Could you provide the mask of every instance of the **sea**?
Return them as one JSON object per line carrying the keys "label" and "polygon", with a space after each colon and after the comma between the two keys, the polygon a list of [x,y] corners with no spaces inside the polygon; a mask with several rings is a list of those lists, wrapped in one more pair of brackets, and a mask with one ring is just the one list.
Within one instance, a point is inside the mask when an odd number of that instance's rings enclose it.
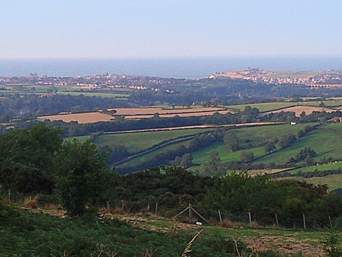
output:
{"label": "sea", "polygon": [[71,76],[78,76],[97,75],[109,73],[114,74],[152,76],[168,78],[204,78],[216,72],[220,72],[240,70],[245,70],[249,68],[257,68],[267,70],[307,71],[320,70],[342,70],[342,55],[335,57],[254,57],[214,58],[163,58],[117,59],[112,58],[70,59],[0,59],[0,76],[27,76],[31,73],[36,73],[41,76],[43,75],[60,77]]}

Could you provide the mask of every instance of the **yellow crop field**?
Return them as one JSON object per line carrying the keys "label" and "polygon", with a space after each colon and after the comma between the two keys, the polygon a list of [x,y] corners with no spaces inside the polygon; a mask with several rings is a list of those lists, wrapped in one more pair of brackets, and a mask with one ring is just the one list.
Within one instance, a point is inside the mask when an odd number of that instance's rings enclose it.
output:
{"label": "yellow crop field", "polygon": [[53,115],[49,116],[44,116],[38,117],[38,120],[47,120],[54,121],[61,120],[68,123],[74,121],[78,122],[80,124],[90,123],[103,122],[109,121],[114,119],[113,116],[106,114],[98,112],[89,112],[87,113],[66,114]]}
{"label": "yellow crop field", "polygon": [[335,110],[330,108],[322,107],[303,106],[293,106],[295,107],[290,107],[278,110],[265,113],[266,114],[272,113],[287,112],[294,112],[297,117],[299,117],[302,112],[305,112],[306,115],[309,115],[316,111],[319,112],[324,112],[322,111],[329,112],[337,111]]}

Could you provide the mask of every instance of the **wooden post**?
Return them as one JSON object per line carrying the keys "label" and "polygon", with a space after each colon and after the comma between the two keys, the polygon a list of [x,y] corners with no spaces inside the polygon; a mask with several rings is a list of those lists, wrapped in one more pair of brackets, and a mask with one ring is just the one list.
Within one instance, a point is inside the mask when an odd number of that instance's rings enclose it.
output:
{"label": "wooden post", "polygon": [[9,188],[8,192],[9,200],[11,200],[11,190]]}
{"label": "wooden post", "polygon": [[278,216],[276,212],[275,214],[275,218],[277,227],[279,227],[279,225]]}
{"label": "wooden post", "polygon": [[156,202],[155,213],[156,214],[157,214],[158,208],[158,202]]}
{"label": "wooden post", "polygon": [[329,221],[331,228],[333,227],[331,217],[329,215]]}
{"label": "wooden post", "polygon": [[122,211],[124,211],[125,203],[124,205],[124,200],[121,200],[122,204]]}
{"label": "wooden post", "polygon": [[306,222],[305,215],[303,212],[303,220],[304,230],[306,230]]}
{"label": "wooden post", "polygon": [[188,206],[189,210],[189,223],[191,223],[191,207],[192,209],[190,202],[189,204],[189,208]]}
{"label": "wooden post", "polygon": [[222,223],[222,218],[220,210],[218,210],[219,220],[220,218],[220,223]]}
{"label": "wooden post", "polygon": [[253,226],[251,224],[251,212],[248,213],[249,221],[249,227]]}
{"label": "wooden post", "polygon": [[191,206],[190,208],[191,208],[193,212],[195,212],[198,216],[209,224],[209,221],[207,220],[201,215]]}
{"label": "wooden post", "polygon": [[174,218],[178,217],[180,215],[185,212],[190,208],[188,207],[173,217]]}

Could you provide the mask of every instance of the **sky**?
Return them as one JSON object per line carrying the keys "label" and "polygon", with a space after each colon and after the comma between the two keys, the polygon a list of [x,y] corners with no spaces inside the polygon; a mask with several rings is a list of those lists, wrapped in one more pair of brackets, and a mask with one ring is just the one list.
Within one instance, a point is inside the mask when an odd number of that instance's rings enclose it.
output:
{"label": "sky", "polygon": [[29,0],[1,0],[0,17],[0,59],[41,58],[160,58],[225,57],[270,57],[293,56],[342,56],[342,0],[336,0]]}

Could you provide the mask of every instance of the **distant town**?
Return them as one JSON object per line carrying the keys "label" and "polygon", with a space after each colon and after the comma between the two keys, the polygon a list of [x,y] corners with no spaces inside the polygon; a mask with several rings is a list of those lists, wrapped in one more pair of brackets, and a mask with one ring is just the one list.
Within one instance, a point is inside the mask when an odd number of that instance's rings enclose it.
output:
{"label": "distant town", "polygon": [[[45,85],[57,87],[60,86],[76,86],[85,89],[99,89],[104,87],[109,88],[129,88],[135,90],[150,90],[159,91],[159,85],[173,85],[177,79],[178,83],[180,79],[166,78],[151,77],[147,76],[125,75],[111,74],[107,73],[102,75],[68,77],[58,77],[43,75],[39,75],[36,73],[32,73],[27,76],[0,77],[0,85]],[[314,88],[331,88],[342,87],[342,71],[268,71],[257,68],[249,68],[248,70],[223,72],[216,72],[204,79],[214,80],[220,78],[240,79],[247,80],[257,83],[274,84],[290,84],[305,85]],[[185,82],[192,82],[199,79],[181,79]],[[5,87],[0,90],[7,90]]]}
{"label": "distant town", "polygon": [[242,71],[235,71],[216,73],[208,77],[210,78],[227,77],[233,79],[242,79],[249,80],[255,82],[271,84],[293,84],[304,85],[315,88],[319,87],[330,88],[338,87],[342,87],[342,71],[281,71],[270,71],[262,70],[258,68],[250,69]]}

